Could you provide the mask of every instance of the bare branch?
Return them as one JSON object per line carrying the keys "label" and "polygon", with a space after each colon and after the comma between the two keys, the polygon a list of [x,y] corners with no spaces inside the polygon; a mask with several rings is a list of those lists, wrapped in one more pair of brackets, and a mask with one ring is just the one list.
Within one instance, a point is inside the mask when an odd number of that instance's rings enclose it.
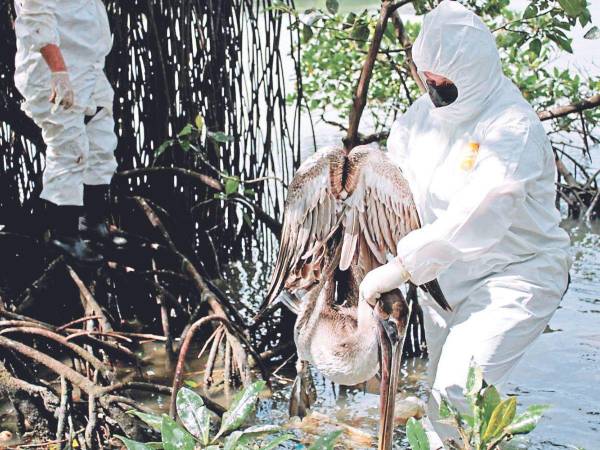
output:
{"label": "bare branch", "polygon": [[560,106],[544,111],[538,112],[538,116],[542,121],[561,117],[575,112],[579,112],[590,109],[600,106],[600,94],[596,94],[588,98],[575,103],[567,104],[569,105]]}

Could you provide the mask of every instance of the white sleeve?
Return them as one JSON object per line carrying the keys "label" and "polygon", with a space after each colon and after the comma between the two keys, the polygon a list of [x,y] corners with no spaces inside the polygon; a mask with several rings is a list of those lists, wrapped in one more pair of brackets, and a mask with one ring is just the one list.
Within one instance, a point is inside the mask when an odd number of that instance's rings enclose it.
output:
{"label": "white sleeve", "polygon": [[[531,143],[529,136],[529,119],[520,120],[514,120],[491,126],[480,144],[477,160],[470,174],[470,179],[453,197],[446,211],[433,222],[408,234],[397,244],[398,256],[411,276],[411,280],[418,285],[435,279],[443,270],[456,261],[474,261],[484,254],[502,239],[513,222],[517,208],[525,202],[526,186],[528,181],[539,176],[543,169],[543,157],[538,144]],[[521,157],[528,152],[527,158]]]}
{"label": "white sleeve", "polygon": [[409,131],[410,129],[408,124],[407,115],[409,113],[405,113],[392,124],[387,142],[388,153],[396,165],[400,167],[406,167],[405,162],[407,157],[408,147]]}
{"label": "white sleeve", "polygon": [[38,51],[45,46],[49,44],[60,45],[58,29],[56,17],[57,0],[21,0],[17,9],[17,17],[15,23],[16,38],[32,51]]}

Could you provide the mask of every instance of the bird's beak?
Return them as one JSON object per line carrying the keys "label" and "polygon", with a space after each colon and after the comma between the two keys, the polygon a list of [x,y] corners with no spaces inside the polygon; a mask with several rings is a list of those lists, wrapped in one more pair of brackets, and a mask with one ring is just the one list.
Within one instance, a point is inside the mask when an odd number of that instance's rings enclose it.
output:
{"label": "bird's beak", "polygon": [[380,349],[381,382],[380,387],[380,421],[378,445],[378,450],[391,450],[393,438],[395,403],[403,347],[404,337],[409,316],[407,312],[407,305],[400,291],[395,290],[387,294],[382,295],[381,301],[374,311],[378,317],[378,334]]}

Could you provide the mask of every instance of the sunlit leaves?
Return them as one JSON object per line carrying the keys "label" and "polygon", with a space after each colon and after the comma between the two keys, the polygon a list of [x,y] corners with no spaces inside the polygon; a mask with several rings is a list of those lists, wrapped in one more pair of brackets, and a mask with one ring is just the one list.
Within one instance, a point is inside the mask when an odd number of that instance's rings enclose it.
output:
{"label": "sunlit leaves", "polygon": [[177,392],[176,407],[179,418],[187,430],[195,437],[202,440],[206,444],[208,444],[208,437],[210,430],[210,413],[204,405],[202,398],[196,393],[188,388],[183,387]]}
{"label": "sunlit leaves", "polygon": [[569,16],[573,17],[577,17],[583,13],[586,8],[586,0],[558,0],[558,2],[563,9]]}
{"label": "sunlit leaves", "polygon": [[145,413],[136,410],[127,411],[129,414],[137,416],[140,419],[153,429],[157,431],[160,431],[162,421],[162,417],[158,415]]}
{"label": "sunlit leaves", "polygon": [[429,450],[430,448],[429,441],[427,437],[426,433],[420,421],[417,421],[415,418],[411,417],[408,421],[406,425],[406,434],[412,450]]}
{"label": "sunlit leaves", "polygon": [[[476,450],[488,450],[498,448],[498,444],[509,441],[513,435],[529,433],[535,428],[543,413],[548,407],[544,405],[533,405],[520,415],[516,415],[517,405],[517,398],[512,396],[502,400],[498,390],[492,385],[488,385],[485,380],[482,369],[471,361],[465,386],[464,394],[468,402],[468,408],[459,410],[447,398],[441,397],[439,412],[440,421],[455,428],[463,441],[464,447]],[[420,425],[415,422],[408,422],[407,427],[407,436],[413,450],[421,448],[420,437]]]}
{"label": "sunlit leaves", "polygon": [[161,433],[164,450],[194,450],[195,444],[195,438],[179,424],[166,415],[162,415]]}
{"label": "sunlit leaves", "polygon": [[507,432],[513,435],[520,434],[525,434],[531,432],[535,427],[543,415],[543,413],[550,407],[547,405],[530,405],[525,412],[516,417],[512,423],[506,428],[506,432]]}
{"label": "sunlit leaves", "polygon": [[538,38],[534,38],[536,39],[531,40],[529,44],[529,50],[537,57],[539,57],[541,52],[542,44],[541,40]]}
{"label": "sunlit leaves", "polygon": [[221,422],[221,426],[215,438],[216,439],[225,433],[230,432],[240,427],[254,410],[259,393],[265,388],[265,381],[257,381],[242,391],[236,394],[228,411],[224,414]]}
{"label": "sunlit leaves", "polygon": [[530,19],[534,17],[538,14],[538,9],[536,4],[534,3],[530,3],[525,9],[523,15],[523,19]]}

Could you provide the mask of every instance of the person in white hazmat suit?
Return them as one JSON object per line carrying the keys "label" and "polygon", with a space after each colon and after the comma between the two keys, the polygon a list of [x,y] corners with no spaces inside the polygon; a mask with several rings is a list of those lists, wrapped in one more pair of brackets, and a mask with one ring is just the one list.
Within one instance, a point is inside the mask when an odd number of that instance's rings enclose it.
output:
{"label": "person in white hazmat suit", "polygon": [[103,71],[106,56],[113,45],[106,10],[101,0],[15,0],[16,17],[15,26],[17,42],[15,85],[25,99],[21,108],[42,129],[42,136],[47,148],[41,198],[48,202],[49,222],[55,243],[72,256],[85,260],[97,260],[99,256],[78,232],[79,217],[83,214],[86,229],[93,237],[101,239],[109,236],[105,220],[107,214],[109,185],[117,165],[114,154],[117,144],[112,113],[114,92]]}
{"label": "person in white hazmat suit", "polygon": [[[479,18],[457,2],[445,0],[425,17],[412,51],[415,64],[430,94],[421,96],[393,125],[388,141],[389,152],[409,181],[424,226],[404,237],[397,245],[398,257],[367,274],[360,287],[360,295],[373,303],[380,294],[398,286],[409,279],[417,286],[437,278],[452,310],[447,313],[427,298],[422,302],[429,355],[429,371],[432,390],[428,407],[430,437],[443,439],[455,437],[448,426],[438,421],[439,402],[442,396],[458,407],[467,409],[463,392],[471,359],[482,367],[485,380],[500,387],[531,343],[542,333],[567,288],[570,262],[568,234],[559,227],[560,214],[555,207],[555,159],[541,122],[514,84],[504,76],[493,35]],[[441,448],[439,439],[431,448]]]}

